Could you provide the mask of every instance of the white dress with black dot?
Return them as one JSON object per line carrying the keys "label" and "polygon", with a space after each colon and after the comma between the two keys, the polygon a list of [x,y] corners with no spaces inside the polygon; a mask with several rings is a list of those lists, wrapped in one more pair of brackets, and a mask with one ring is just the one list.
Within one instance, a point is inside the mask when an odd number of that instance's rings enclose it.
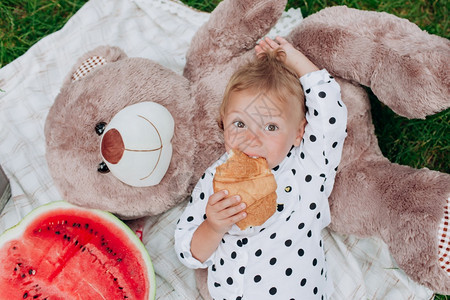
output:
{"label": "white dress with black dot", "polygon": [[307,111],[306,117],[308,122],[303,140],[299,147],[293,147],[281,164],[272,170],[278,185],[277,192],[278,210],[262,226],[252,227],[242,231],[235,225],[223,238],[216,251],[203,264],[195,259],[190,253],[190,245],[194,231],[205,219],[205,208],[209,197],[213,192],[212,182],[216,167],[227,159],[226,153],[205,172],[192,193],[192,197],[178,223],[175,235],[175,249],[181,262],[191,268],[208,268],[208,286],[211,296],[216,299],[327,299],[332,290],[332,283],[327,277],[326,263],[320,231],[330,223],[330,216],[328,198],[333,186],[335,174],[341,157],[342,148],[346,133],[347,110],[341,99],[339,86],[325,69],[304,75],[300,80],[305,90]]}

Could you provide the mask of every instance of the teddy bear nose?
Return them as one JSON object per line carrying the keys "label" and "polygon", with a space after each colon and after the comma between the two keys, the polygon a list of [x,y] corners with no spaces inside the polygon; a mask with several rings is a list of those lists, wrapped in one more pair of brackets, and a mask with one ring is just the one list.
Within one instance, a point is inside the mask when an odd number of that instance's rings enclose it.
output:
{"label": "teddy bear nose", "polygon": [[101,144],[101,153],[105,160],[112,164],[117,164],[123,156],[125,149],[124,143],[121,135],[119,131],[115,129],[111,129],[106,132],[103,137]]}

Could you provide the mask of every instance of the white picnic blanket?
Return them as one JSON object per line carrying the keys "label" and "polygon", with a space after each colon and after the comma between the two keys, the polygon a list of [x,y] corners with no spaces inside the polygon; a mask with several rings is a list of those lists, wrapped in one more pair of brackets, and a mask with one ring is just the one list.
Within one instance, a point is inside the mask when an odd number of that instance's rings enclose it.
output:
{"label": "white picnic blanket", "polygon": [[[107,44],[121,47],[130,56],[138,56],[152,59],[181,74],[185,60],[184,56],[193,35],[208,18],[210,14],[197,11],[177,2],[169,0],[91,0],[76,13],[62,29],[41,40],[22,56],[0,70],[0,163],[11,182],[12,197],[0,215],[0,233],[14,225],[27,213],[39,205],[62,199],[47,169],[45,157],[44,125],[47,114],[62,84],[63,80],[78,57],[100,45]],[[331,276],[335,286],[334,299],[431,299],[433,292],[413,282],[395,265],[384,242],[377,239],[360,239],[350,236],[342,236],[325,230],[324,243]],[[143,240],[152,258],[157,276],[157,299],[195,299],[200,298],[195,286],[194,273],[180,264],[173,250],[173,234],[176,221],[184,208],[182,204],[159,216],[148,218],[143,231]],[[273,34],[285,35],[290,29],[301,21],[301,11],[292,9],[283,15]]]}

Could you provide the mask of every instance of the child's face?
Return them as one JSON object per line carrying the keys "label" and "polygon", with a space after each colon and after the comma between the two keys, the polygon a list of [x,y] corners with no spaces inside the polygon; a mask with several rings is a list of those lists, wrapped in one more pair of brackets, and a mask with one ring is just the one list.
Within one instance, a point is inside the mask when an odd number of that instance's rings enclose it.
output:
{"label": "child's face", "polygon": [[237,149],[245,153],[250,156],[266,158],[270,168],[273,168],[282,162],[292,146],[299,146],[303,135],[306,121],[301,111],[300,106],[296,99],[291,99],[284,101],[274,98],[271,94],[263,93],[259,93],[252,90],[244,90],[237,92],[232,92],[227,106],[223,118],[224,133],[225,145],[227,152],[231,149]]}

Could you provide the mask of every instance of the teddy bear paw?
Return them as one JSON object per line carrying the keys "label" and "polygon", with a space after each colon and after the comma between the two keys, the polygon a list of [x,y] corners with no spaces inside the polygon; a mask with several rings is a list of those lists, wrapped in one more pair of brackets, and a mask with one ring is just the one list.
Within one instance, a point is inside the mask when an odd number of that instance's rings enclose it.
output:
{"label": "teddy bear paw", "polygon": [[438,233],[439,245],[438,243],[439,251],[439,261],[441,268],[445,270],[450,277],[450,224],[449,226],[450,220],[450,198],[448,198],[447,203],[445,207],[444,215],[440,223]]}

